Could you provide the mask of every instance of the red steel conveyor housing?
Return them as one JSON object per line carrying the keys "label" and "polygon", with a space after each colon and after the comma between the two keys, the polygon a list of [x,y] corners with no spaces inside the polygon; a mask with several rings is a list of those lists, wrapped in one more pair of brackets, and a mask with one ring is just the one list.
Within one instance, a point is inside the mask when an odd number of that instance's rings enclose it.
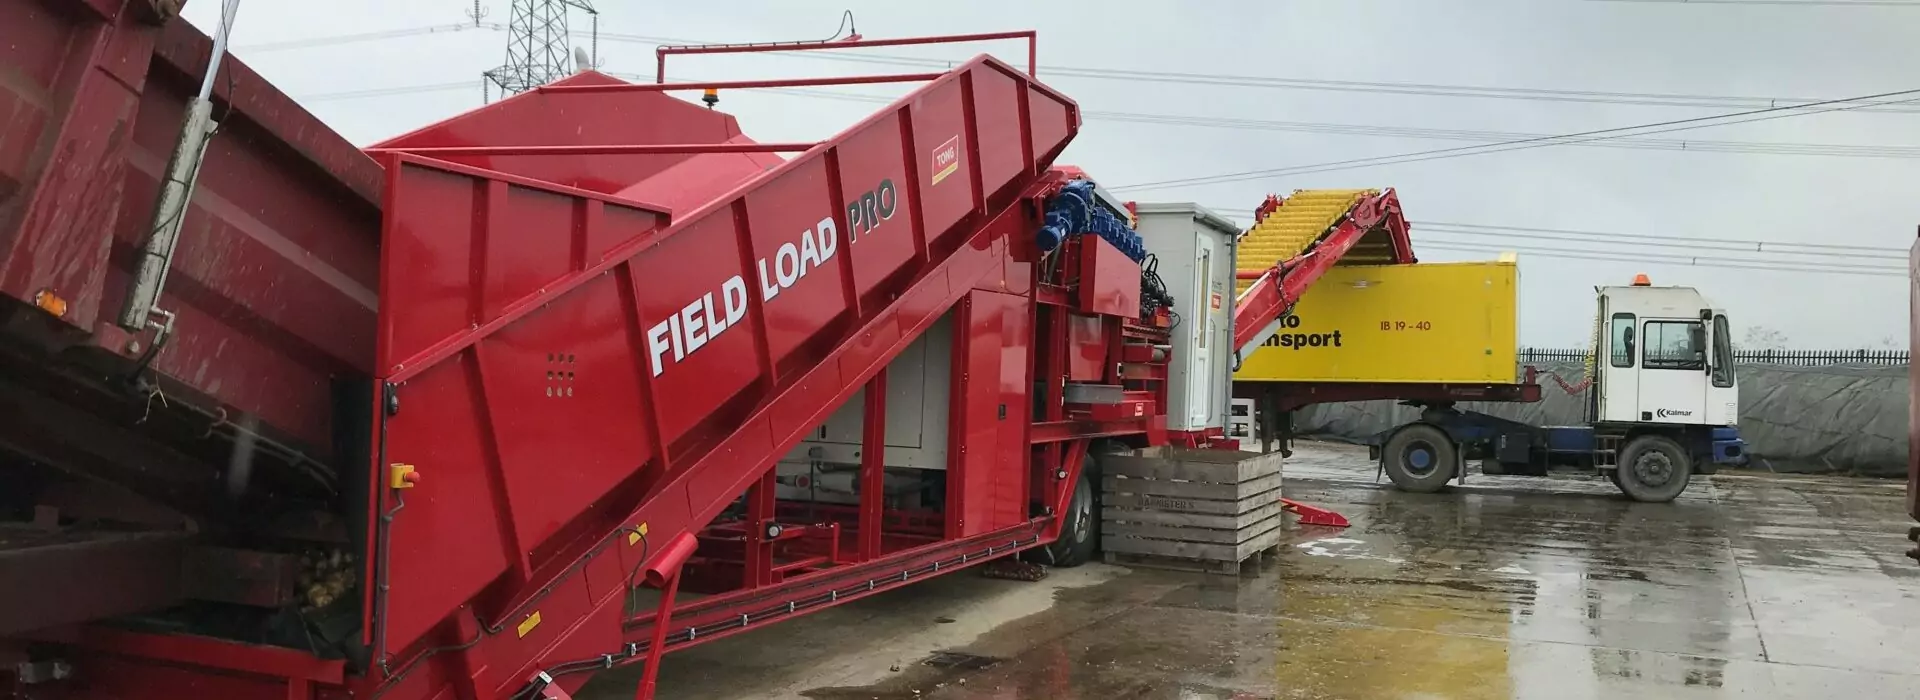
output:
{"label": "red steel conveyor housing", "polygon": [[[477,634],[476,657],[519,660],[475,670],[474,686],[481,694],[520,684],[547,665],[616,652],[622,647],[622,579],[651,539],[698,531],[757,481],[787,451],[975,285],[1008,282],[1009,248],[1034,226],[1037,209],[1017,206],[1045,195],[1044,168],[1079,127],[1074,103],[993,58],[981,57],[945,73],[886,110],[707,203],[679,215],[664,207],[408,153],[405,142],[379,156],[388,171],[377,373],[401,408],[381,411],[382,464],[412,464],[434,496],[405,501],[407,491],[377,492],[376,513],[401,509],[369,554],[389,566],[368,611],[375,655],[418,656],[423,638],[450,645]],[[919,556],[933,559],[1036,543],[1042,531],[1035,524],[983,515],[957,538]],[[707,87],[638,85],[582,90],[565,84],[543,91],[555,95],[624,93]],[[849,220],[868,196],[897,198],[889,219]],[[484,619],[470,603],[490,587],[507,593]],[[436,682],[423,674],[403,682],[415,696]],[[549,390],[563,392],[531,410],[518,409]],[[526,233],[563,232],[560,241]],[[610,546],[619,556],[592,556]]]}

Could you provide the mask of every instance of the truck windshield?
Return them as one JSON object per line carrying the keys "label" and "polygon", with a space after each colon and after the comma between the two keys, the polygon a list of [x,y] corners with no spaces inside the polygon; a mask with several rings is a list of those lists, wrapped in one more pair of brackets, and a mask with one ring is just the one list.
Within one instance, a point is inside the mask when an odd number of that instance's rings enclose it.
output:
{"label": "truck windshield", "polygon": [[1649,321],[1645,323],[1642,344],[1644,348],[1644,368],[1652,369],[1702,370],[1706,365],[1706,349],[1703,342],[1704,336],[1704,327],[1699,321]]}

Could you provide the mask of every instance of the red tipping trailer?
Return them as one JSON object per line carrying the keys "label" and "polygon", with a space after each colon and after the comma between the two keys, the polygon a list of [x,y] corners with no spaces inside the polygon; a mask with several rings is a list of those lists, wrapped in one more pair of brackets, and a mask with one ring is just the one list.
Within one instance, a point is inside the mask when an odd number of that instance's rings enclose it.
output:
{"label": "red tipping trailer", "polygon": [[[43,698],[562,698],[592,670],[644,662],[649,680],[662,653],[1033,548],[1062,565],[1087,556],[1095,514],[1084,468],[1098,450],[1163,442],[1168,313],[1143,300],[1139,261],[1055,211],[1073,176],[1050,165],[1080,127],[1077,105],[1018,70],[985,55],[938,75],[642,86],[587,72],[358,152],[237,61],[222,62],[212,140],[160,305],[176,322],[164,339],[113,324],[187,97],[206,69],[207,38],[154,3],[99,0],[0,0],[9,24],[0,75],[0,268],[0,355],[6,363],[0,462],[0,688]],[[825,142],[761,145],[741,135],[732,117],[666,96],[666,90],[881,81],[923,82],[914,92]],[[810,498],[833,474],[848,477],[852,497]],[[669,53],[819,48],[802,44],[665,50]],[[808,478],[802,492],[781,465],[798,461]],[[900,413],[938,430],[900,433]],[[637,588],[663,589],[652,606],[632,602]],[[1021,33],[910,40],[932,42],[1033,36]]]}

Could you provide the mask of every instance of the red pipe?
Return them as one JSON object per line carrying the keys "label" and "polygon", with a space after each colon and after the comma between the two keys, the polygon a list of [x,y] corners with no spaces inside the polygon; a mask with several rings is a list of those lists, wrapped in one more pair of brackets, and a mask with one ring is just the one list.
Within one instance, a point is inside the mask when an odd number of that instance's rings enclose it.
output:
{"label": "red pipe", "polygon": [[697,538],[690,533],[681,532],[644,568],[643,579],[648,586],[660,587],[665,585],[670,577],[677,575],[682,566],[691,556],[697,547]]}
{"label": "red pipe", "polygon": [[643,676],[635,695],[636,700],[654,700],[659,666],[664,655],[666,631],[671,612],[673,600],[676,594],[680,580],[680,571],[676,568],[665,582],[663,596],[658,605],[654,622],[655,626],[643,672]]}
{"label": "red pipe", "polygon": [[660,144],[551,145],[446,147],[431,147],[400,149],[369,149],[382,152],[400,152],[425,156],[536,156],[653,155],[784,152],[804,152],[816,146],[818,142],[793,142],[789,143]]}
{"label": "red pipe", "polygon": [[690,558],[697,546],[697,540],[691,533],[681,532],[645,567],[644,578],[646,584],[664,589],[653,623],[654,627],[641,682],[636,691],[636,700],[650,700],[654,698],[659,666],[665,651],[665,638],[684,563]]}
{"label": "red pipe", "polygon": [[615,83],[592,85],[551,85],[535,88],[540,93],[596,93],[659,92],[677,90],[709,90],[821,86],[931,81],[947,74],[942,73],[918,73],[839,77],[697,82],[640,84],[636,83]]}
{"label": "red pipe", "polygon": [[1029,76],[1037,75],[1037,31],[1018,31],[884,39],[834,41],[778,42],[681,46],[661,46],[656,50],[657,62],[656,82],[665,82],[666,56],[674,54],[715,54],[821,50],[912,45],[944,44],[1013,39],[1025,39],[1028,44]]}

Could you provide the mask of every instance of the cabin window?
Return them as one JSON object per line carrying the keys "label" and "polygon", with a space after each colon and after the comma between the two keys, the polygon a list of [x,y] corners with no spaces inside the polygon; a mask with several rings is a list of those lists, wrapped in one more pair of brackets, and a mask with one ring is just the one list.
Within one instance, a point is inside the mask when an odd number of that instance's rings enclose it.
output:
{"label": "cabin window", "polygon": [[1707,361],[1704,325],[1697,321],[1650,321],[1645,323],[1642,342],[1644,367],[1648,369],[1704,370]]}
{"label": "cabin window", "polygon": [[1609,333],[1610,343],[1611,366],[1624,368],[1633,366],[1635,354],[1635,318],[1633,314],[1619,313],[1612,316]]}

